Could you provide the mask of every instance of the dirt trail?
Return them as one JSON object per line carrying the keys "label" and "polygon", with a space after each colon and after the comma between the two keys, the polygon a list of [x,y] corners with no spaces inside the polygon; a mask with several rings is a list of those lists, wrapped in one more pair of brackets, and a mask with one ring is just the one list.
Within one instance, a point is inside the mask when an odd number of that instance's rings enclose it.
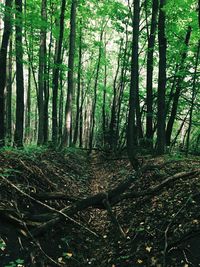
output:
{"label": "dirt trail", "polygon": [[103,158],[102,160],[97,153],[94,153],[94,154],[90,156],[89,163],[89,172],[91,176],[91,179],[90,188],[93,194],[96,194],[103,191],[104,192],[108,191],[109,181],[113,173],[111,169],[108,171],[106,164],[103,162]]}
{"label": "dirt trail", "polygon": [[[7,265],[13,260],[17,266],[16,259],[23,259],[26,267],[58,267],[48,257],[65,267],[83,267],[88,266],[97,267],[162,266],[164,244],[166,227],[170,224],[168,243],[172,244],[193,231],[196,235],[180,245],[175,245],[176,249],[170,250],[166,257],[169,262],[168,267],[180,267],[187,266],[187,259],[192,262],[194,266],[199,266],[200,261],[197,251],[199,250],[200,216],[199,209],[200,197],[193,199],[192,195],[200,192],[200,176],[186,179],[180,179],[164,188],[154,196],[148,198],[130,199],[121,202],[112,209],[121,226],[127,234],[127,238],[122,238],[114,225],[106,210],[89,208],[72,216],[80,225],[75,224],[68,220],[63,219],[38,239],[40,247],[31,240],[27,239],[24,233],[28,233],[23,226],[4,219],[5,210],[20,219],[25,218],[26,222],[30,223],[26,216],[35,216],[45,214],[49,211],[24,197],[4,182],[0,182],[0,195],[1,199],[0,216],[0,237],[6,244],[0,243],[6,249],[0,251],[0,267]],[[115,159],[94,151],[89,158],[82,152],[73,150],[63,154],[53,151],[26,156],[13,153],[0,155],[0,172],[16,185],[27,193],[36,192],[63,192],[74,198],[84,198],[88,196],[107,191],[115,187],[133,172],[127,159]],[[166,177],[182,171],[191,171],[191,169],[199,168],[200,163],[199,159],[186,160],[186,159],[176,161],[162,158],[151,160],[158,168],[154,171],[149,171],[139,179],[135,180],[131,190],[135,192],[145,191],[150,187],[158,184],[163,181]],[[49,199],[44,202],[58,210],[74,205],[71,201]],[[98,238],[89,232],[87,228],[98,234]],[[30,232],[37,226],[28,225]],[[177,216],[173,217],[180,210]]]}

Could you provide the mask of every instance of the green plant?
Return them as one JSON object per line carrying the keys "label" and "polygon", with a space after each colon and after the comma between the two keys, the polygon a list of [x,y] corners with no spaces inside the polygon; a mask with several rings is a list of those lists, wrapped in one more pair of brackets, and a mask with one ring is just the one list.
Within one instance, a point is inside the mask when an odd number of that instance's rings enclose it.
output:
{"label": "green plant", "polygon": [[1,238],[0,239],[0,250],[3,251],[5,250],[6,246],[6,245],[5,241]]}
{"label": "green plant", "polygon": [[16,259],[15,261],[11,261],[6,265],[3,267],[24,267],[25,265],[24,264],[24,260],[20,259]]}

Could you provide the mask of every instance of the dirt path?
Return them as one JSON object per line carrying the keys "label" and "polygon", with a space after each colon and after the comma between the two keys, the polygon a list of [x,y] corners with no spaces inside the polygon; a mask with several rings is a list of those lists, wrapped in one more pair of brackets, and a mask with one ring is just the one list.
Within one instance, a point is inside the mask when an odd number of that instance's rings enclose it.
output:
{"label": "dirt path", "polygon": [[[50,258],[64,267],[119,267],[162,266],[163,256],[163,249],[165,245],[165,234],[166,228],[170,224],[168,240],[170,245],[192,231],[197,234],[168,252],[166,259],[170,262],[167,267],[199,266],[200,260],[198,253],[200,249],[199,243],[200,221],[199,205],[200,198],[192,199],[191,195],[200,192],[200,176],[179,180],[165,188],[155,196],[144,199],[130,199],[122,202],[112,208],[115,215],[126,234],[128,238],[122,238],[112,222],[106,210],[89,208],[72,216],[79,224],[63,219],[38,239],[39,244],[27,239],[27,229],[20,225],[11,223],[2,216],[4,209],[13,211],[12,215],[24,218],[27,223],[26,214],[37,216],[50,211],[25,198],[4,182],[0,183],[1,208],[0,213],[0,237],[6,244],[0,243],[0,267],[10,266],[12,260],[17,267],[17,259],[24,260],[23,267],[58,267]],[[61,191],[74,198],[82,198],[112,189],[126,178],[133,171],[127,159],[108,158],[99,153],[93,153],[89,158],[83,153],[74,150],[64,154],[51,151],[29,157],[12,153],[0,155],[0,172],[27,193],[36,192],[52,192]],[[135,181],[131,189],[135,192],[146,190],[151,186],[157,185],[166,177],[182,171],[188,171],[199,167],[200,159],[174,161],[162,159],[152,159],[152,163],[159,165],[157,170],[148,172],[139,179]],[[72,206],[73,202],[61,200],[49,200],[44,202],[58,210]],[[89,232],[86,227],[97,234],[98,238]],[[35,227],[28,225],[30,231]],[[188,264],[187,261],[191,261],[193,265]],[[180,212],[172,219],[180,209]]]}

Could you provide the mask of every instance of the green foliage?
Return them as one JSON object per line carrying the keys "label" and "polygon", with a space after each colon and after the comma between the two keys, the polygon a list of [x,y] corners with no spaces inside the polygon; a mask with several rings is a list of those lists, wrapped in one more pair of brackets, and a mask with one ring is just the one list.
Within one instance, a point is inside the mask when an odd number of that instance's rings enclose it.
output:
{"label": "green foliage", "polygon": [[24,264],[24,260],[20,259],[16,259],[15,261],[11,261],[6,265],[3,267],[21,267],[26,266]]}
{"label": "green foliage", "polygon": [[0,251],[4,251],[6,247],[6,244],[4,240],[0,237]]}
{"label": "green foliage", "polygon": [[[4,147],[0,149],[0,153],[4,153],[5,156],[9,158],[9,157],[13,158],[13,153],[14,155],[15,153],[16,157],[22,157],[33,158],[33,159],[37,157],[39,153],[40,154],[43,153],[49,148],[46,146],[38,146],[34,144],[29,144],[31,145],[24,146],[24,148],[20,149],[19,148],[15,148],[8,146]],[[15,170],[11,169],[6,169],[8,174],[10,173],[8,172],[15,172]]]}

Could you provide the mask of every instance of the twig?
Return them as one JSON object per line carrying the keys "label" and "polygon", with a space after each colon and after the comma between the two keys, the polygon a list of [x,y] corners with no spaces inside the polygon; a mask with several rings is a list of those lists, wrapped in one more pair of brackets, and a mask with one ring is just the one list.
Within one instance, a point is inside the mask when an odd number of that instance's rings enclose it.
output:
{"label": "twig", "polygon": [[109,216],[110,216],[113,223],[119,231],[121,235],[125,238],[126,238],[126,235],[122,228],[113,212],[109,202],[108,200],[108,196],[106,194],[106,198],[103,200],[103,204],[104,204],[106,209],[107,209]]}
{"label": "twig", "polygon": [[27,197],[38,204],[43,206],[50,210],[55,212],[63,216],[68,219],[75,224],[83,228],[89,232],[94,235],[94,236],[99,238],[99,235],[93,231],[91,230],[87,227],[78,222],[64,213],[63,210],[60,211],[40,201],[34,198],[25,192],[23,191],[11,182],[5,177],[1,175],[0,176],[6,183],[7,183],[14,188],[23,195]]}
{"label": "twig", "polygon": [[[62,265],[60,264],[52,258],[47,254],[46,253],[42,248],[38,240],[35,239],[29,230],[26,223],[23,221],[23,217],[21,217],[22,222],[24,227],[26,230],[28,234],[31,238],[33,242],[39,249],[45,257],[57,266],[62,267]],[[15,206],[19,214],[21,214],[16,204]],[[20,241],[21,247],[23,248],[22,244],[21,243],[21,239]]]}
{"label": "twig", "polygon": [[164,234],[165,238],[165,243],[163,253],[163,267],[167,266],[166,265],[166,255],[168,247],[168,233],[170,228],[172,224],[175,219],[180,213],[187,205],[189,201],[190,201],[192,197],[190,196],[189,196],[184,204],[177,212],[173,217],[169,224],[168,225],[166,229]]}

